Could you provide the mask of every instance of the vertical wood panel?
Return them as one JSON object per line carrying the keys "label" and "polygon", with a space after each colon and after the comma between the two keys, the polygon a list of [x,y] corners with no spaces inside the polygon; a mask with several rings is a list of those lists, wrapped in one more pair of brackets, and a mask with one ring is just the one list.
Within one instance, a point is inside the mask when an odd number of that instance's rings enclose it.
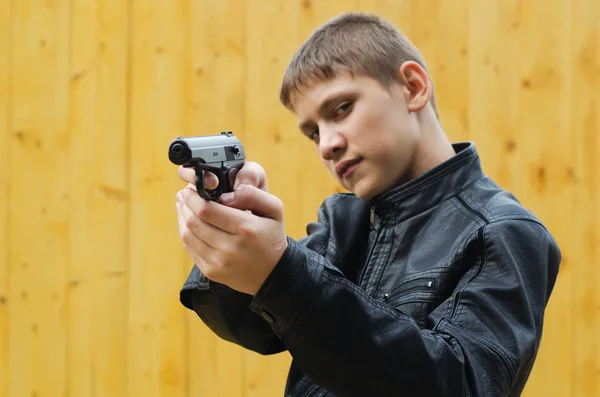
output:
{"label": "vertical wood panel", "polygon": [[181,243],[178,238],[175,205],[175,195],[180,186],[176,170],[167,158],[168,143],[182,132],[186,125],[184,117],[185,70],[188,26],[190,2],[169,2],[133,0],[131,31],[133,35],[130,82],[130,101],[131,113],[129,154],[130,158],[129,274],[128,345],[128,379],[130,396],[167,397],[185,396],[187,380],[186,362],[189,349],[186,343],[185,314],[178,300],[179,290],[186,275],[181,265]]}
{"label": "vertical wood panel", "polygon": [[[245,144],[248,155],[252,157],[247,147],[250,137],[246,133],[243,122],[244,116],[246,66],[245,61],[247,55],[244,43],[244,30],[246,2],[242,0],[221,0],[217,2],[209,1],[195,1],[191,3],[189,29],[186,35],[189,41],[188,56],[183,70],[185,82],[185,126],[181,131],[181,135],[212,135],[224,130],[231,130]],[[220,339],[205,326],[196,314],[186,310],[185,316],[188,320],[189,378],[189,387],[188,396],[212,396],[216,397],[243,396],[243,348]],[[184,272],[189,272],[193,264],[187,252],[181,247]],[[172,178],[177,178],[176,173],[177,168],[173,166],[169,171]],[[180,183],[178,189],[184,187],[185,183]]]}
{"label": "vertical wood panel", "polygon": [[454,141],[465,140],[469,138],[468,112],[469,108],[469,92],[466,82],[469,63],[469,1],[439,0],[427,0],[413,3],[411,10],[411,15],[414,22],[409,37],[419,49],[425,58],[434,83],[435,97],[441,120],[441,124],[449,138]]}
{"label": "vertical wood panel", "polygon": [[[300,204],[301,189],[307,188],[296,183],[302,174],[300,152],[294,151],[299,145],[299,136],[293,128],[288,113],[279,103],[278,97],[280,78],[286,66],[286,61],[295,49],[297,33],[297,13],[298,1],[280,0],[258,0],[246,8],[245,28],[247,60],[246,66],[247,72],[244,115],[245,119],[245,146],[249,159],[262,165],[266,172],[269,192],[280,198],[285,204],[284,220],[287,232],[291,234],[297,233],[300,228],[299,214],[296,210]],[[274,356],[264,357],[252,352],[245,352],[245,377],[244,381],[245,397],[254,397],[276,395],[282,395],[289,366],[289,356],[287,352]]]}
{"label": "vertical wood panel", "polygon": [[70,213],[68,106],[69,100],[70,2],[65,0],[48,2],[12,1],[14,32],[12,69],[14,89],[13,128],[11,132],[11,181],[10,185],[11,239],[16,243],[11,246],[10,296],[11,312],[9,329],[11,340],[8,375],[10,383],[9,396],[35,396],[42,397],[64,395],[66,391],[66,327],[68,318],[65,290],[67,271],[69,263],[69,229]]}
{"label": "vertical wood panel", "polygon": [[6,0],[0,3],[0,144],[0,369],[0,396],[8,397],[9,383],[9,350],[11,345],[9,337],[9,305],[8,298],[10,286],[9,280],[10,270],[9,258],[10,254],[9,222],[10,218],[9,212],[10,202],[9,179],[11,175],[10,162],[10,146],[9,148],[11,125],[11,88],[13,83],[11,79],[11,69],[12,55],[11,51],[12,37],[11,1]]}
{"label": "vertical wood panel", "polygon": [[475,142],[480,152],[484,171],[503,187],[514,191],[519,176],[523,171],[519,165],[519,156],[522,151],[527,156],[527,150],[523,145],[519,145],[521,135],[518,120],[519,115],[518,78],[517,47],[520,40],[518,10],[518,1],[510,0],[472,0],[469,21],[470,27],[468,53],[469,65],[468,70],[448,77],[465,85],[460,91],[469,90],[469,138]]}
{"label": "vertical wood panel", "polygon": [[127,191],[126,114],[127,108],[127,2],[115,2],[108,0],[88,0],[73,3],[71,37],[71,97],[69,129],[70,133],[70,157],[69,178],[71,190],[70,231],[70,265],[67,289],[69,293],[68,307],[69,395],[81,397],[94,396],[125,397],[125,384],[126,309]]}
{"label": "vertical wood panel", "polygon": [[600,234],[598,230],[600,218],[599,169],[600,140],[598,136],[600,124],[600,101],[598,94],[600,83],[600,6],[596,0],[581,0],[573,4],[572,21],[571,52],[573,81],[571,111],[573,112],[571,133],[574,147],[574,163],[573,176],[576,185],[572,191],[574,199],[575,219],[573,226],[573,243],[571,251],[566,253],[573,258],[572,265],[580,270],[572,270],[572,307],[567,308],[573,312],[572,359],[572,384],[571,395],[579,397],[589,397],[600,396],[600,270],[596,270],[599,277],[594,277],[593,267],[600,269],[598,252]]}
{"label": "vertical wood panel", "polygon": [[570,395],[572,383],[573,316],[571,294],[571,283],[572,271],[577,265],[572,247],[573,184],[570,175],[573,169],[572,129],[570,107],[574,94],[572,89],[570,57],[566,56],[571,50],[570,27],[572,19],[570,2],[533,0],[520,4],[520,20],[519,59],[515,60],[519,68],[519,81],[511,84],[520,84],[519,101],[519,127],[522,139],[516,144],[523,147],[519,161],[521,174],[514,189],[524,205],[532,209],[547,225],[557,240],[563,252],[563,261],[546,317],[542,345],[527,388],[534,395]]}

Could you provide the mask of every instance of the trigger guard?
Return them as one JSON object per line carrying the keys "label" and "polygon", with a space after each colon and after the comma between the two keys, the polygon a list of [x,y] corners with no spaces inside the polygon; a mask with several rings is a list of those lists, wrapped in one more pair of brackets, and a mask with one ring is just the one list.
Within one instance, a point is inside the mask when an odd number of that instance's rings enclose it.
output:
{"label": "trigger guard", "polygon": [[220,190],[221,192],[220,186],[213,190],[207,189],[204,188],[204,179],[203,170],[200,168],[195,168],[196,178],[196,188],[198,193],[203,199],[208,200],[217,201],[220,196]]}

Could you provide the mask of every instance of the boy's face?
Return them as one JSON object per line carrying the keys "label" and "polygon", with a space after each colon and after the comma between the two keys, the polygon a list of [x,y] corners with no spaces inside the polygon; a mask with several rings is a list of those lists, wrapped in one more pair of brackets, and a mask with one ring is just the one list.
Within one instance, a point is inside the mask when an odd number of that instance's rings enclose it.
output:
{"label": "boy's face", "polygon": [[419,148],[419,132],[417,115],[410,112],[421,109],[427,102],[428,98],[424,99],[422,94],[397,83],[386,89],[377,81],[370,77],[345,74],[326,81],[317,82],[293,97],[294,113],[298,118],[301,131],[315,142],[321,160],[341,185],[363,199],[369,200],[391,188],[412,178],[415,172],[414,166]]}

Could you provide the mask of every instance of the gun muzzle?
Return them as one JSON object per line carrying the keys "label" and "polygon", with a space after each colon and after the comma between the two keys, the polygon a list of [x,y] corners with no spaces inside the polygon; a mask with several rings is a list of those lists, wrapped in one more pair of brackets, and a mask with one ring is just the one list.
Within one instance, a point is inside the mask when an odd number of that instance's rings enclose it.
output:
{"label": "gun muzzle", "polygon": [[188,144],[184,141],[180,140],[176,140],[170,144],[169,151],[169,158],[171,162],[177,165],[183,165],[187,163],[191,160],[192,154],[191,150]]}

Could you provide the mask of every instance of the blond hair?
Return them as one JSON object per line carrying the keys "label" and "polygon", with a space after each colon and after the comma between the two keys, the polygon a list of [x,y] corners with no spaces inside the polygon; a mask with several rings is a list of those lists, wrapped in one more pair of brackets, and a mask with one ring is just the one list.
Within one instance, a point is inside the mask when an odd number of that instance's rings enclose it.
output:
{"label": "blond hair", "polygon": [[[291,109],[292,95],[313,81],[326,80],[346,71],[352,75],[365,74],[377,80],[385,87],[389,87],[396,79],[398,70],[405,61],[415,61],[427,72],[427,65],[419,50],[393,25],[376,15],[356,12],[346,12],[328,21],[316,29],[295,53],[285,71],[280,88],[280,101],[286,108]],[[434,111],[437,114],[433,93],[430,102]]]}

